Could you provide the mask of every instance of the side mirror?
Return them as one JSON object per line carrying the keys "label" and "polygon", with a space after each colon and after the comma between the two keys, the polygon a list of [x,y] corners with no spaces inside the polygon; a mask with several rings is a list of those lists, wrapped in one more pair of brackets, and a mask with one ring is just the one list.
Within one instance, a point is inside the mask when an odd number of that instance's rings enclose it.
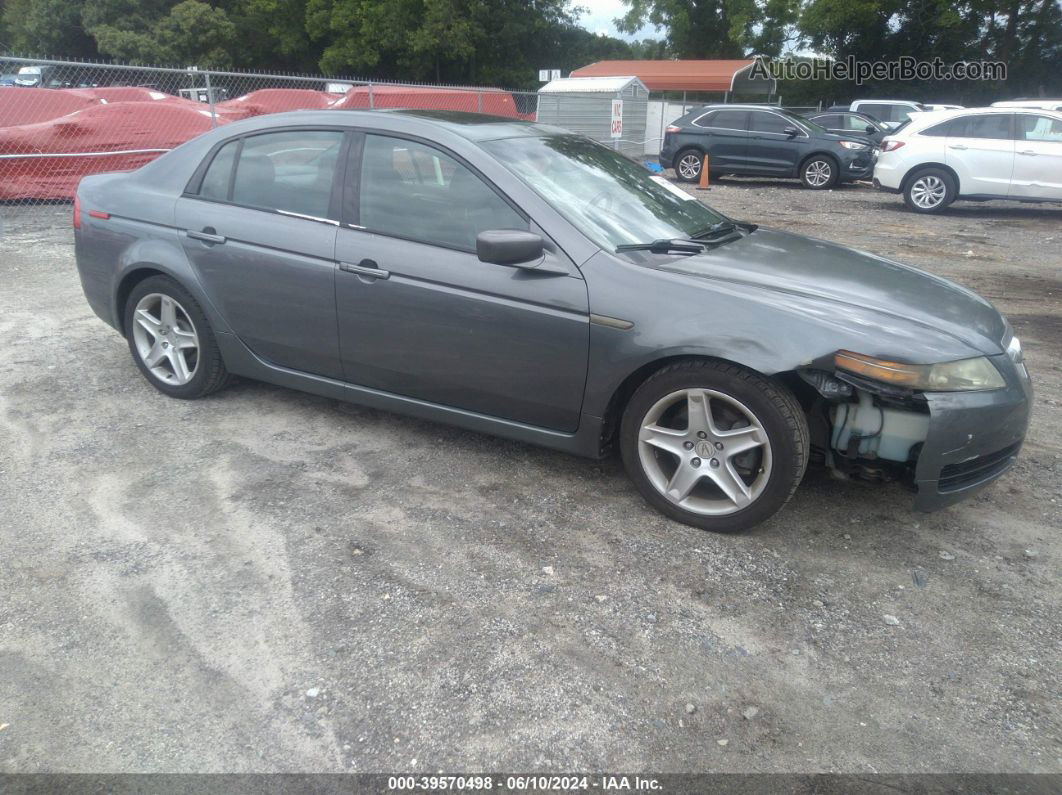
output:
{"label": "side mirror", "polygon": [[865,129],[868,134],[872,134],[876,132],[877,131],[875,127],[871,125],[867,125]]}
{"label": "side mirror", "polygon": [[791,126],[784,128],[783,133],[791,138],[797,136],[799,131],[796,127]]}
{"label": "side mirror", "polygon": [[544,255],[544,241],[538,234],[522,230],[489,230],[478,233],[476,242],[477,255],[480,261],[500,265],[523,268],[536,268],[541,262]]}

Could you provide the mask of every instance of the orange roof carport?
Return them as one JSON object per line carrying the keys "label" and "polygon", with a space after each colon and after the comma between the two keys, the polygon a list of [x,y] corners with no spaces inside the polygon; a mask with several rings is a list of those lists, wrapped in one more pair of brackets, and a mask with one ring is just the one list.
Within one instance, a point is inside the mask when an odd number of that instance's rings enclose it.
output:
{"label": "orange roof carport", "polygon": [[750,69],[755,61],[751,59],[738,60],[618,60],[597,62],[571,72],[570,77],[637,76],[650,91],[727,92],[734,90],[735,81],[739,74]]}

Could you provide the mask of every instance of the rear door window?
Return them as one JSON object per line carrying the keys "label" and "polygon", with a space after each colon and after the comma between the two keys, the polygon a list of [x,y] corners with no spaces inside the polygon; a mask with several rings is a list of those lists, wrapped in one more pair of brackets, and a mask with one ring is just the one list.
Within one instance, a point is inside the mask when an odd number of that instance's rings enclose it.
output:
{"label": "rear door window", "polygon": [[332,192],[339,152],[343,141],[343,132],[335,130],[300,130],[259,134],[245,138],[236,165],[231,201],[238,204],[321,218],[329,218]]}
{"label": "rear door window", "polygon": [[841,116],[836,114],[817,116],[810,119],[823,127],[829,129],[837,129],[841,128]]}
{"label": "rear door window", "polygon": [[722,129],[727,129],[744,131],[747,130],[747,120],[748,113],[745,111],[738,111],[722,110],[716,112],[711,119],[710,127]]}
{"label": "rear door window", "polygon": [[865,133],[867,132],[866,127],[872,126],[868,120],[859,116],[849,114],[844,117],[843,129]]}
{"label": "rear door window", "polygon": [[911,113],[914,109],[906,105],[891,103],[860,103],[857,109],[860,113],[865,113],[883,122],[903,122],[909,120]]}
{"label": "rear door window", "polygon": [[1012,138],[1011,123],[1013,116],[1009,114],[981,114],[961,117],[953,121],[947,132],[949,137],[954,137],[982,139],[1008,140]]}

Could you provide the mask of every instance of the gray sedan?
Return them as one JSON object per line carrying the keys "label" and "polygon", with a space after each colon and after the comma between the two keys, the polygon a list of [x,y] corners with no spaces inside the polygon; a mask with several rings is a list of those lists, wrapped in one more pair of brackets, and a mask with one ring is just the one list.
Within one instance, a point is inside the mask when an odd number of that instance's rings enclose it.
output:
{"label": "gray sedan", "polygon": [[650,503],[672,518],[709,530],[741,530],[771,517],[790,498],[811,461],[848,477],[901,482],[916,491],[915,507],[929,510],[957,501],[1003,474],[1019,451],[1028,423],[1031,389],[1018,342],[1005,319],[977,294],[913,268],[834,244],[730,220],[601,144],[559,129],[476,115],[423,111],[373,112],[312,111],[265,116],[219,127],[134,172],[86,177],[79,186],[74,211],[77,260],[85,295],[97,314],[126,337],[134,361],[150,385],[175,398],[203,398],[238,375],[597,458],[617,447],[632,481]]}

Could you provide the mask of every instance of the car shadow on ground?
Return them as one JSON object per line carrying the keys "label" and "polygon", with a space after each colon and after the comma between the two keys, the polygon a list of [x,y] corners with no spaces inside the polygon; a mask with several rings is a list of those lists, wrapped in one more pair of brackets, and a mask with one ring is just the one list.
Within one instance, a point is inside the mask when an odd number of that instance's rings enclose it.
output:
{"label": "car shadow on ground", "polygon": [[[433,439],[445,447],[456,460],[466,458],[474,465],[480,458],[485,466],[498,454],[521,461],[521,465],[570,479],[571,490],[590,489],[594,496],[582,495],[580,510],[595,516],[602,506],[594,506],[594,499],[605,503],[619,499],[627,503],[623,510],[634,525],[664,523],[678,529],[686,526],[666,518],[643,500],[627,476],[617,446],[601,459],[584,458],[548,448],[303,392],[245,378],[235,378],[230,387],[206,400],[249,402],[265,400],[299,415],[306,408],[330,417],[339,436],[347,426],[352,437],[375,430],[384,438],[406,435]],[[809,522],[821,509],[822,501],[828,500],[838,505],[859,505],[868,517],[877,512],[895,510],[896,505],[909,505],[914,496],[914,491],[895,483],[882,484],[835,477],[823,466],[810,465],[791,499],[779,514],[738,534],[749,538],[770,537],[794,523]]]}
{"label": "car shadow on ground", "polygon": [[[944,217],[977,219],[989,217],[997,219],[1040,220],[1062,220],[1062,204],[1057,205],[1049,204],[1033,206],[1032,205],[1016,206],[1010,203],[994,202],[952,204],[937,215]],[[904,203],[901,197],[897,196],[897,203],[881,205],[880,209],[884,212],[915,215]]]}

